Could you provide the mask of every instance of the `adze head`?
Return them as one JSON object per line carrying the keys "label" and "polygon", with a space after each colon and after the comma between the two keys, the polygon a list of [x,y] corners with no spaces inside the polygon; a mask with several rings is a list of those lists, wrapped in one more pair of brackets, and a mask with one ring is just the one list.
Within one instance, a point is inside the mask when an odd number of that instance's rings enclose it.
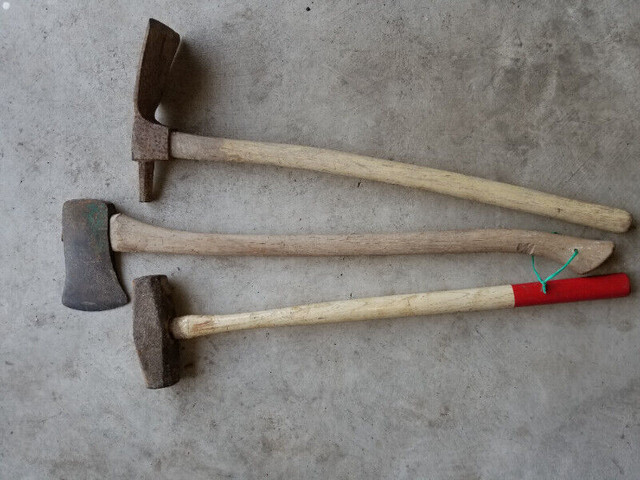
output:
{"label": "adze head", "polygon": [[134,119],[132,139],[132,158],[139,164],[139,183],[140,201],[145,202],[150,201],[152,197],[154,162],[158,160],[169,160],[170,156],[169,141],[170,129],[156,121],[155,113],[162,97],[172,64],[180,42],[180,36],[169,27],[154,19],[150,19],[140,60],[135,90],[134,105]]}
{"label": "adze head", "polygon": [[103,200],[68,200],[63,204],[62,225],[66,275],[62,301],[65,306],[82,311],[96,311],[112,309],[124,305],[128,302],[127,296],[119,282],[114,267],[109,235],[109,218],[116,212],[113,205]]}
{"label": "adze head", "polygon": [[170,324],[175,316],[175,310],[168,281],[166,275],[153,275],[134,279],[133,285],[134,290],[133,299],[133,335],[136,348],[148,388],[154,389],[168,387],[178,382],[180,378],[179,342],[171,335]]}

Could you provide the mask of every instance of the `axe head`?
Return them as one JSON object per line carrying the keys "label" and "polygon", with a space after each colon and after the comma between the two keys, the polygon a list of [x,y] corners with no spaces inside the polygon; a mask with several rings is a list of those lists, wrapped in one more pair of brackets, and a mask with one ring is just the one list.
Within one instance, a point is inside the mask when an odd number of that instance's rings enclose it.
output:
{"label": "axe head", "polygon": [[81,199],[68,201],[63,204],[62,225],[66,275],[62,301],[65,306],[78,310],[89,311],[98,311],[111,309],[124,305],[128,302],[127,296],[120,284],[114,268],[109,238],[109,217],[117,212],[112,204],[98,200]]}
{"label": "axe head", "polygon": [[165,275],[153,275],[134,279],[133,285],[133,335],[136,348],[148,388],[153,389],[168,387],[178,382],[180,378],[179,342],[170,334],[170,323],[176,315],[168,280]]}

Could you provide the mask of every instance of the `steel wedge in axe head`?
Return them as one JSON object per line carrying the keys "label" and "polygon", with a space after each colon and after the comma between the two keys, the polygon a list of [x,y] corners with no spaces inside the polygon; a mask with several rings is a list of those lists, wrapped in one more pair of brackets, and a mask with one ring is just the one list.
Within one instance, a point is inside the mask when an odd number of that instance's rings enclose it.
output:
{"label": "steel wedge in axe head", "polygon": [[140,202],[152,200],[154,162],[175,159],[252,163],[309,170],[417,188],[521,211],[559,219],[569,222],[615,232],[624,232],[630,227],[632,220],[630,213],[617,208],[583,202],[504,183],[426,167],[330,150],[310,147],[197,136],[171,130],[156,120],[155,113],[163,95],[173,60],[180,42],[180,36],[168,26],[150,19],[140,61],[134,100],[134,119],[132,139],[132,158],[139,163]]}
{"label": "steel wedge in axe head", "polygon": [[194,315],[176,316],[170,286],[166,276],[157,275],[134,279],[133,337],[148,389],[162,388],[175,384],[180,378],[179,340],[246,329],[271,327],[296,326],[404,317],[510,308],[527,306],[620,297],[628,295],[630,290],[629,279],[623,272],[609,275],[548,281],[546,294],[542,293],[540,283],[531,283],[379,297],[310,304],[263,311],[221,315]]}
{"label": "steel wedge in axe head", "polygon": [[80,310],[104,310],[127,304],[127,298],[118,280],[112,261],[112,252],[140,252],[174,254],[231,256],[334,256],[493,252],[533,254],[563,263],[579,251],[568,267],[580,275],[596,268],[612,254],[615,245],[609,241],[591,240],[536,231],[495,229],[436,231],[381,234],[310,235],[260,235],[199,233],[168,229],[144,223],[117,212],[112,204],[99,200],[80,199],[64,202],[62,222],[66,271],[63,305]]}

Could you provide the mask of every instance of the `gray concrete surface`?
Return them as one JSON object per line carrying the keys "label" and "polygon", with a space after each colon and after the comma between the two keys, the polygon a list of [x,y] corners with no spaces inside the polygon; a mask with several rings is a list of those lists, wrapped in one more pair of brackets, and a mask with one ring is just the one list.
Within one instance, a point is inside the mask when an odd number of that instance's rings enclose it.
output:
{"label": "gray concrete surface", "polygon": [[[218,232],[374,232],[445,228],[506,227],[546,230],[616,241],[617,255],[598,272],[627,271],[638,285],[639,231],[616,235],[456,199],[364,181],[266,167],[178,162],[161,171],[162,195],[154,204],[137,204],[136,167],[129,159],[134,74],[148,16],[173,26],[185,39],[161,116],[174,127],[203,134],[328,147],[458,171],[624,208],[640,218],[640,81],[640,9],[636,1],[491,2],[219,1],[8,1],[0,12],[0,187],[2,287],[0,291],[0,477],[8,479],[75,478],[462,478],[629,478],[640,478],[640,301],[637,293],[626,299],[539,308],[339,325],[240,332],[184,343],[184,379],[172,389],[146,391],[131,339],[131,306],[103,313],[82,313],[63,308],[60,299],[64,278],[60,223],[62,201],[77,197],[108,198],[126,213],[166,226]],[[176,285],[181,312],[232,312],[332,299],[533,281],[529,259],[521,255],[481,255],[314,259],[196,258],[122,254],[119,261],[128,290],[135,276],[165,272]],[[539,261],[541,271],[552,272],[558,265]]]}

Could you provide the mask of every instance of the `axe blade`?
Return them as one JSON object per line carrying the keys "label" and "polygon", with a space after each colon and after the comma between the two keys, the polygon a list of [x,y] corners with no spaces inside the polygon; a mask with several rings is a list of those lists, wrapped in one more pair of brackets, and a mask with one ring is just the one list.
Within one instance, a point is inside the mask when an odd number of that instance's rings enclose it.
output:
{"label": "axe blade", "polygon": [[128,303],[128,298],[120,284],[114,268],[109,239],[109,217],[116,212],[114,206],[104,201],[83,199],[66,201],[63,206],[62,225],[66,275],[62,303],[69,308],[85,311],[99,311],[112,309]]}

